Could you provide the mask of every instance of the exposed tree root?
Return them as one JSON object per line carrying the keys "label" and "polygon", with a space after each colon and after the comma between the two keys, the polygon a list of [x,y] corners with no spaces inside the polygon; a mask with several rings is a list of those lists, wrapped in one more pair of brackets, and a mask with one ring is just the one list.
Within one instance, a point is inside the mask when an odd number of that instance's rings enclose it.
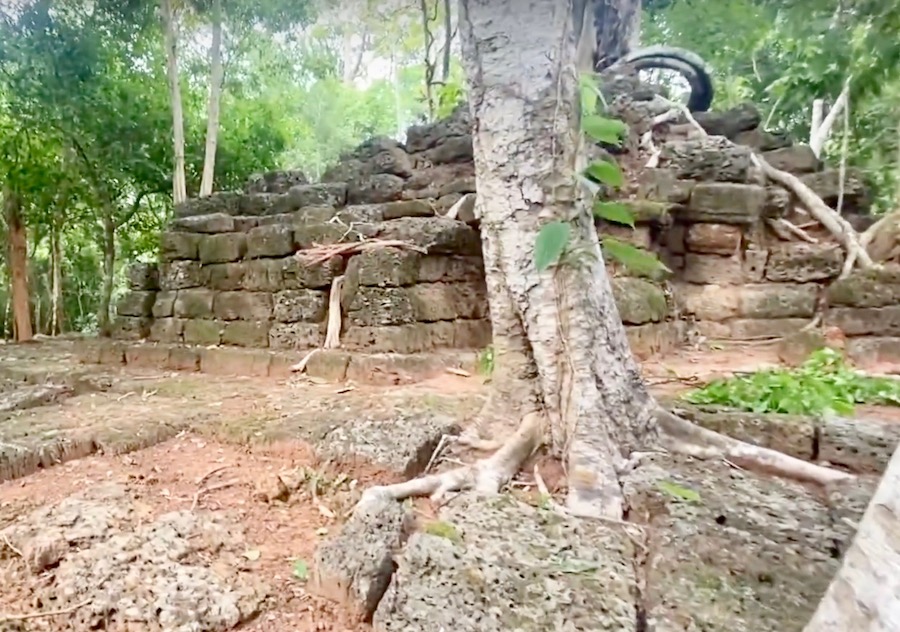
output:
{"label": "exposed tree root", "polygon": [[388,248],[395,248],[415,251],[424,254],[428,254],[425,249],[405,241],[392,240],[369,239],[360,242],[319,245],[303,250],[298,251],[294,256],[304,262],[307,267],[323,263],[336,256],[344,256],[353,255],[373,250]]}
{"label": "exposed tree root", "polygon": [[327,328],[323,349],[334,349],[340,347],[340,334],[342,326],[341,299],[341,295],[344,279],[344,274],[333,279],[329,297],[328,305]]}
{"label": "exposed tree root", "polygon": [[786,241],[793,241],[793,237],[797,237],[808,243],[818,243],[817,239],[809,235],[806,231],[783,218],[767,218],[766,223],[781,240]]}

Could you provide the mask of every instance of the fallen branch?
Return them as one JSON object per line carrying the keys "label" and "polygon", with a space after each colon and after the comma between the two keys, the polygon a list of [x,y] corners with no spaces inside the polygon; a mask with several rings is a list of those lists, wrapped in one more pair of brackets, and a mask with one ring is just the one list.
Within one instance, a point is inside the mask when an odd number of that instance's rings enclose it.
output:
{"label": "fallen branch", "polygon": [[92,600],[86,600],[66,608],[55,610],[22,614],[0,613],[0,623],[23,621],[70,614],[90,604]]}
{"label": "fallen branch", "polygon": [[427,250],[411,243],[399,240],[384,240],[373,239],[360,242],[316,245],[308,249],[297,251],[294,256],[308,266],[320,264],[325,262],[336,256],[354,255],[373,250],[388,248],[394,248],[410,250],[423,254],[427,254]]}
{"label": "fallen branch", "polygon": [[240,483],[240,480],[236,479],[226,481],[210,486],[204,487],[200,489],[195,493],[190,510],[194,511],[198,505],[200,499],[204,494],[234,486]]}
{"label": "fallen branch", "polygon": [[811,236],[804,230],[800,227],[783,218],[769,218],[765,220],[767,225],[773,230],[779,238],[785,241],[792,241],[792,236],[795,236],[809,243],[818,243],[817,239]]}

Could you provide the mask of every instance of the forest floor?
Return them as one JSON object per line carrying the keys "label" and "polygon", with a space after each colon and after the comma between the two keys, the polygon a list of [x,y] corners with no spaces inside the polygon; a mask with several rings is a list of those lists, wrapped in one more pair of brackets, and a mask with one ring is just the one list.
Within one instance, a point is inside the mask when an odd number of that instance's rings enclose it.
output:
{"label": "forest floor", "polygon": [[[469,418],[485,400],[485,378],[447,374],[411,385],[383,387],[321,383],[299,376],[288,379],[246,378],[129,370],[78,364],[75,341],[49,341],[33,345],[0,345],[0,586],[0,630],[44,630],[85,629],[152,630],[168,616],[171,630],[180,614],[162,601],[167,590],[188,600],[184,576],[219,584],[227,599],[209,588],[198,589],[197,601],[233,601],[234,609],[210,605],[197,630],[241,622],[240,630],[352,631],[371,628],[348,620],[341,608],[310,593],[305,587],[316,547],[337,532],[346,513],[368,485],[399,480],[421,453],[422,433],[438,433]],[[770,347],[756,344],[711,351],[686,351],[642,365],[655,392],[669,396],[722,375],[778,365]],[[899,410],[864,406],[858,417],[900,422]],[[174,581],[159,574],[140,577],[140,570],[166,556]],[[128,595],[134,584],[156,584],[156,593]],[[197,564],[213,571],[209,581],[196,571]],[[544,476],[552,488],[558,476],[545,468]],[[60,609],[64,614],[24,618]],[[519,483],[527,489],[532,477],[524,474]],[[63,385],[61,390],[44,389],[47,384]]]}

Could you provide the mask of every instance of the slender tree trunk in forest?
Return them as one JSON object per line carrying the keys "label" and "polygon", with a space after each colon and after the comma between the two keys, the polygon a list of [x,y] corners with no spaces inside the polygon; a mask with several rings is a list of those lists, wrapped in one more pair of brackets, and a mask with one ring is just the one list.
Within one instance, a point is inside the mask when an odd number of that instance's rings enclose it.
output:
{"label": "slender tree trunk in forest", "polygon": [[49,230],[50,246],[51,281],[51,304],[50,335],[57,335],[61,333],[64,325],[64,310],[62,292],[62,257],[61,232],[58,220],[54,217],[51,221]]}
{"label": "slender tree trunk in forest", "polygon": [[33,338],[34,332],[31,318],[28,273],[27,230],[21,212],[21,198],[14,192],[6,188],[3,194],[4,212],[8,235],[8,253],[7,258],[11,284],[11,298],[13,322],[13,339],[19,342],[26,342]]}
{"label": "slender tree trunk in forest", "polygon": [[169,86],[173,123],[173,147],[174,151],[173,174],[173,201],[176,205],[186,200],[185,156],[185,145],[183,115],[178,66],[176,17],[173,5],[173,0],[161,0],[161,6],[165,40],[167,63],[167,77]]}
{"label": "slender tree trunk in forest", "polygon": [[900,447],[895,452],[864,515],[851,545],[845,554],[841,568],[835,577],[804,632],[888,632],[900,630]]}
{"label": "slender tree trunk in forest", "polygon": [[454,34],[452,27],[452,5],[451,0],[444,0],[443,8],[444,12],[444,44],[442,54],[441,80],[444,85],[448,82],[450,73],[452,45]]}
{"label": "slender tree trunk in forest", "polygon": [[111,332],[111,322],[110,318],[116,258],[116,251],[115,234],[116,228],[111,209],[107,208],[104,212],[102,228],[103,232],[103,279],[102,288],[98,310],[98,328],[102,336],[108,336]]}
{"label": "slender tree trunk in forest", "polygon": [[218,131],[220,114],[220,103],[223,81],[223,71],[221,46],[222,36],[222,11],[221,0],[213,0],[212,7],[212,41],[210,49],[210,83],[209,90],[205,156],[199,196],[204,197],[210,195],[213,190]]}

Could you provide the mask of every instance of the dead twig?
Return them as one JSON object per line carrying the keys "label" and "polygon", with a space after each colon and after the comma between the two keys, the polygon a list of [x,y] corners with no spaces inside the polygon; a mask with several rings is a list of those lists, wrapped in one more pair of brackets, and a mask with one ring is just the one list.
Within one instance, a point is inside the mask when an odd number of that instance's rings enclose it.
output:
{"label": "dead twig", "polygon": [[191,511],[195,510],[201,497],[205,494],[215,491],[234,486],[240,483],[240,480],[236,479],[232,479],[227,481],[199,489],[194,496],[191,507]]}
{"label": "dead twig", "polygon": [[23,614],[0,613],[0,623],[7,622],[31,620],[41,618],[58,616],[72,613],[90,604],[92,600],[86,600],[66,608],[48,611],[27,613]]}
{"label": "dead twig", "polygon": [[[24,558],[23,552],[12,544],[5,534],[2,537],[2,541],[5,546],[11,551],[19,557]],[[0,617],[0,620],[2,620],[2,617]]]}
{"label": "dead twig", "polygon": [[210,470],[205,474],[199,478],[196,482],[198,486],[202,485],[210,478],[217,473],[233,466],[229,465],[223,465],[214,468]]}

